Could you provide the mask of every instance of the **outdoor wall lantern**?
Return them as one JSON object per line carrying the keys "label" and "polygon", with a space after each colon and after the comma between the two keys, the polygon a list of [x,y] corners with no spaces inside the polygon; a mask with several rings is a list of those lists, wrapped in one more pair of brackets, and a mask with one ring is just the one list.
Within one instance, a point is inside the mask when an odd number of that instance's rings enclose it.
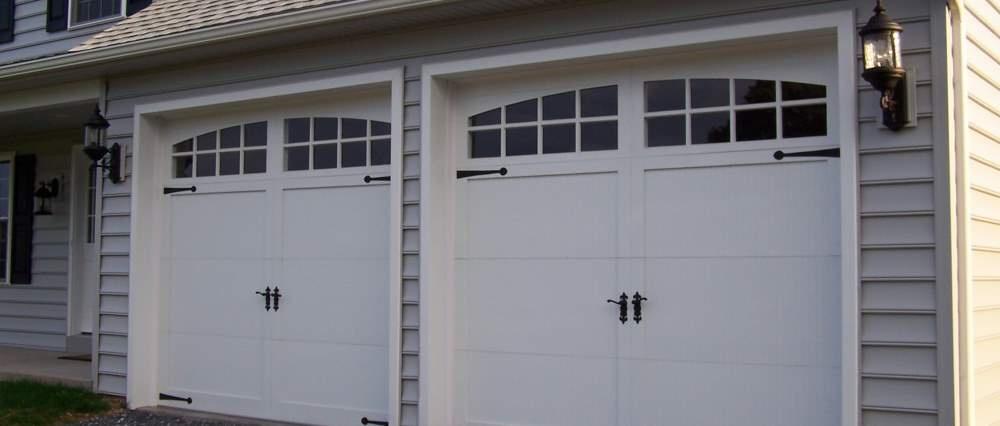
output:
{"label": "outdoor wall lantern", "polygon": [[888,128],[894,131],[898,131],[909,123],[909,117],[907,93],[909,89],[906,80],[906,73],[902,64],[902,54],[900,50],[900,35],[903,30],[901,25],[891,19],[885,12],[882,2],[878,0],[874,9],[874,14],[859,33],[862,41],[864,70],[861,76],[881,93],[880,104],[883,114],[882,122]]}
{"label": "outdoor wall lantern", "polygon": [[40,183],[39,187],[34,194],[39,200],[39,208],[35,211],[35,215],[43,216],[52,215],[51,200],[58,196],[60,187],[59,181],[56,177],[47,182],[44,181]]}
{"label": "outdoor wall lantern", "polygon": [[83,151],[93,163],[93,168],[102,168],[108,171],[108,177],[111,182],[116,184],[122,182],[121,168],[122,162],[121,146],[116,143],[109,148],[104,145],[105,135],[110,124],[101,114],[99,107],[95,107],[94,112],[84,126],[84,146]]}

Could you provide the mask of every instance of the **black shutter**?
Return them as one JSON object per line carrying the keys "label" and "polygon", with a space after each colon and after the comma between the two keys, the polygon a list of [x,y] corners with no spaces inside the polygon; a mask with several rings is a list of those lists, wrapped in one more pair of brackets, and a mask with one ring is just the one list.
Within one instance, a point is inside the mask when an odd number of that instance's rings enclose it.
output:
{"label": "black shutter", "polygon": [[13,210],[10,215],[13,229],[11,236],[11,284],[31,284],[31,271],[34,205],[34,192],[36,159],[34,155],[20,155],[15,157],[14,164],[14,173]]}
{"label": "black shutter", "polygon": [[14,0],[0,0],[0,43],[5,43],[13,41],[14,37]]}
{"label": "black shutter", "polygon": [[47,24],[46,28],[48,32],[53,32],[66,30],[68,22],[68,18],[69,0],[48,0],[47,5]]}
{"label": "black shutter", "polygon": [[140,11],[151,4],[153,0],[127,0],[126,15],[131,15]]}

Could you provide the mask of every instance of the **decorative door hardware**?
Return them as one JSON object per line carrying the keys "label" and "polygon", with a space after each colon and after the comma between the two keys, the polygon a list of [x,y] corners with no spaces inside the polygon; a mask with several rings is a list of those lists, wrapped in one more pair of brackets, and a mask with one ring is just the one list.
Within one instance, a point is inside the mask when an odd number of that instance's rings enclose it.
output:
{"label": "decorative door hardware", "polygon": [[384,421],[380,421],[370,420],[366,417],[361,418],[361,424],[364,425],[371,425],[388,426],[390,422]]}
{"label": "decorative door hardware", "polygon": [[270,288],[271,287],[266,287],[265,291],[263,292],[257,291],[256,294],[265,297],[265,307],[266,311],[270,311],[271,307],[271,302],[272,292]]}
{"label": "decorative door hardware", "polygon": [[185,402],[188,404],[192,404],[193,400],[189,397],[185,397],[187,398],[161,393],[160,392],[159,397],[160,400],[179,401]]}
{"label": "decorative door hardware", "polygon": [[619,307],[619,319],[623,325],[628,321],[628,295],[624,292],[619,296],[619,300],[617,301],[608,298],[607,302],[610,303],[617,304]]}
{"label": "decorative door hardware", "polygon": [[277,286],[274,288],[273,295],[273,308],[275,312],[279,310],[279,301],[282,296],[280,293],[279,289]]}
{"label": "decorative door hardware", "polygon": [[840,158],[840,148],[831,148],[827,149],[789,153],[779,150],[774,153],[773,156],[776,160],[781,160],[787,157],[817,157]]}
{"label": "decorative door hardware", "polygon": [[504,176],[509,172],[505,167],[501,167],[501,168],[493,170],[458,170],[456,173],[456,178],[459,179],[470,177],[493,174],[498,174]]}
{"label": "decorative door hardware", "polygon": [[373,181],[391,181],[391,176],[386,176],[374,177],[367,175],[363,179],[365,183],[370,183]]}
{"label": "decorative door hardware", "polygon": [[636,292],[633,297],[633,302],[632,300],[633,308],[633,319],[637,324],[641,322],[642,318],[642,301],[646,301],[649,299]]}
{"label": "decorative door hardware", "polygon": [[162,192],[166,195],[175,193],[191,191],[189,192],[196,192],[197,190],[196,186],[189,187],[165,187]]}

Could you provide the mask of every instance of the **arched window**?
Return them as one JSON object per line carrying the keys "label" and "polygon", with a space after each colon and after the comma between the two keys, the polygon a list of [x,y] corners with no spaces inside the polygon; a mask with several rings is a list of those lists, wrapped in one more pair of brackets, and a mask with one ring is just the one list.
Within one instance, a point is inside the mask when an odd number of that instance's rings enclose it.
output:
{"label": "arched window", "polygon": [[232,175],[266,173],[267,121],[234,126],[206,133],[175,143],[172,147],[173,178],[206,177]]}
{"label": "arched window", "polygon": [[284,155],[284,170],[293,171],[374,166],[390,164],[390,123],[381,121],[351,118],[323,117],[285,118]]}

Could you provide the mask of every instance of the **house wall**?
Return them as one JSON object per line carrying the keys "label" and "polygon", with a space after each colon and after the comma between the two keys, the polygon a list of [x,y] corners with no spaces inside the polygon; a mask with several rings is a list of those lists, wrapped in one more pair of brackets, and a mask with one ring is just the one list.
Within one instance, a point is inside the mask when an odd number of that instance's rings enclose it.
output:
{"label": "house wall", "polygon": [[68,271],[70,247],[69,219],[70,205],[69,189],[72,184],[70,144],[79,137],[74,134],[59,134],[23,139],[15,143],[0,145],[0,151],[33,154],[37,155],[36,181],[49,180],[58,176],[63,186],[62,193],[52,202],[53,216],[35,216],[32,259],[32,284],[26,285],[0,286],[0,345],[17,346],[64,351],[66,344],[67,324]]}
{"label": "house wall", "polygon": [[[497,16],[350,40],[319,44],[109,78],[107,112],[112,124],[109,134],[112,141],[129,144],[133,137],[133,108],[139,104],[392,67],[405,68],[402,250],[402,346],[401,425],[417,425],[420,394],[419,254],[421,65],[427,63],[694,28],[833,10],[856,9],[859,27],[870,17],[872,1],[804,1],[780,0],[671,2],[640,0],[627,2],[604,2],[541,9],[529,14]],[[939,294],[947,294],[948,276],[938,265],[948,252],[935,244],[948,244],[937,221],[949,214],[934,201],[943,198],[934,169],[947,156],[946,141],[939,136],[944,117],[933,97],[937,77],[932,64],[946,53],[934,50],[937,7],[944,7],[942,2],[899,0],[885,2],[892,15],[907,28],[903,39],[904,61],[917,69],[918,127],[895,133],[879,128],[877,94],[865,83],[858,86],[860,158],[860,274],[858,278],[861,368],[858,416],[865,425],[924,425],[951,424],[950,338],[945,330],[950,322],[950,299]],[[107,247],[126,247],[129,234],[130,187],[105,182],[102,230],[101,326],[98,347],[98,390],[124,395],[127,342],[123,318],[128,308],[128,253]]]}
{"label": "house wall", "polygon": [[57,53],[65,52],[80,44],[91,36],[101,31],[111,25],[110,23],[50,33],[46,31],[47,11],[47,0],[15,0],[14,40],[8,43],[0,44],[0,57],[3,63],[7,63],[53,55]]}
{"label": "house wall", "polygon": [[990,0],[966,0],[961,17],[964,39],[960,39],[964,68],[960,70],[965,94],[962,107],[966,127],[963,135],[964,155],[963,162],[965,215],[962,219],[964,227],[964,287],[968,322],[965,326],[968,357],[968,407],[971,424],[991,425],[1000,422],[1000,3]]}

